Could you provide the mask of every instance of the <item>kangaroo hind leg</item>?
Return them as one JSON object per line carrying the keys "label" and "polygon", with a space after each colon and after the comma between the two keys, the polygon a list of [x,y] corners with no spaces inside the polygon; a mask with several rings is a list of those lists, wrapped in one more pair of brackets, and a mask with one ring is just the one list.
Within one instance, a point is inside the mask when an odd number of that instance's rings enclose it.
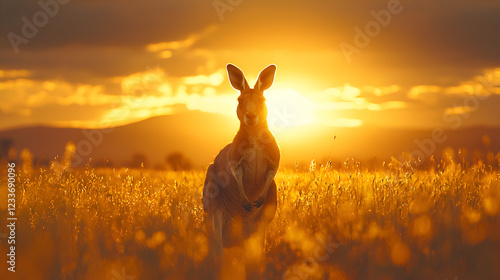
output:
{"label": "kangaroo hind leg", "polygon": [[212,217],[212,222],[214,235],[215,243],[215,251],[217,256],[220,257],[222,253],[223,247],[223,238],[222,234],[223,226],[223,217],[222,210],[216,210]]}

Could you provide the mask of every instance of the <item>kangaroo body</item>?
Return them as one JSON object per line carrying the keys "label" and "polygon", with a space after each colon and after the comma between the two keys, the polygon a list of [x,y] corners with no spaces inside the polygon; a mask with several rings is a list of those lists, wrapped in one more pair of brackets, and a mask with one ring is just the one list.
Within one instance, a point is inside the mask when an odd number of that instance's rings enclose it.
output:
{"label": "kangaroo body", "polygon": [[[267,121],[267,109],[263,92],[271,86],[273,82],[276,66],[270,65],[261,72],[254,88],[249,87],[242,71],[232,64],[228,64],[227,69],[231,85],[241,93],[238,99],[237,115],[240,122],[240,127],[232,142],[222,149],[208,168],[203,191],[203,206],[212,224],[217,255],[221,256],[224,248],[238,247],[243,248],[244,252],[251,252],[251,257],[246,256],[247,260],[253,258],[254,265],[263,251],[265,232],[266,226],[273,220],[277,206],[277,196],[274,178],[279,167],[280,153],[276,140],[268,128]],[[250,272],[258,272],[259,269],[247,267]],[[258,273],[250,278],[259,279]]]}
{"label": "kangaroo body", "polygon": [[222,149],[208,169],[205,184],[204,196],[212,195],[204,210],[213,216],[220,211],[222,215],[222,228],[220,236],[223,247],[227,248],[239,245],[252,234],[265,227],[273,218],[277,207],[276,184],[272,181],[262,206],[248,211],[240,204],[240,196],[236,180],[228,163],[239,164],[243,170],[242,178],[244,183],[244,189],[249,201],[256,201],[264,190],[266,181],[266,175],[269,169],[275,168],[279,163],[280,155],[278,146],[270,131],[263,140],[256,136],[251,136],[240,130],[232,142]]}

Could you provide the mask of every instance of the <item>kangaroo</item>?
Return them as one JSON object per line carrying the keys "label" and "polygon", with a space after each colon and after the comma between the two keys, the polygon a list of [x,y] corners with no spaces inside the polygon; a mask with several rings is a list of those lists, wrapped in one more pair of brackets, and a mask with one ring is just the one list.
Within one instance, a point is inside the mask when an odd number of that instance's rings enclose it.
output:
{"label": "kangaroo", "polygon": [[203,191],[203,206],[212,224],[216,245],[216,252],[218,256],[225,248],[242,245],[251,236],[256,237],[259,242],[254,242],[252,250],[263,251],[265,229],[274,217],[277,205],[276,185],[274,179],[279,166],[280,156],[280,150],[274,137],[268,128],[267,121],[267,109],[263,92],[271,86],[274,80],[276,65],[270,65],[260,73],[254,88],[250,88],[242,71],[232,64],[228,64],[227,69],[229,80],[232,87],[241,92],[238,98],[237,115],[240,122],[240,127],[232,142],[223,148],[216,157],[213,163],[208,167]]}

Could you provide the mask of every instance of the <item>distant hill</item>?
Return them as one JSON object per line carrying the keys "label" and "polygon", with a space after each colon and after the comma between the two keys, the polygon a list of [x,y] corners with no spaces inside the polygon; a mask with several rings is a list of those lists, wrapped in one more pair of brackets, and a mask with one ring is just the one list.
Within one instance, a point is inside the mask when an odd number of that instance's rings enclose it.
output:
{"label": "distant hill", "polygon": [[[77,147],[76,156],[81,156],[83,165],[91,157],[93,162],[100,162],[105,158],[117,166],[125,164],[130,160],[134,154],[142,154],[149,160],[151,166],[165,163],[165,157],[171,153],[179,152],[192,161],[195,167],[201,167],[212,161],[218,150],[231,141],[238,127],[238,123],[231,119],[217,114],[209,114],[198,112],[191,112],[184,114],[156,117],[108,130],[89,130],[69,128],[41,127],[31,127],[0,131],[0,139],[11,139],[14,147],[18,152],[27,147],[34,155],[36,161],[48,162],[58,155],[62,157],[67,142],[72,141]],[[217,134],[213,131],[217,127]],[[102,141],[98,136],[102,134]]]}
{"label": "distant hill", "polygon": [[[115,128],[111,131],[87,130],[70,128],[36,127],[19,128],[0,132],[0,139],[11,139],[13,147],[19,152],[24,148],[28,148],[34,156],[35,160],[40,163],[48,162],[58,155],[62,156],[67,142],[71,141],[77,145],[76,157],[81,157],[80,165],[86,163],[90,157],[97,166],[107,158],[113,166],[121,166],[129,163],[134,155],[140,155],[147,160],[149,167],[165,165],[165,156],[177,152],[189,159],[195,168],[206,168],[221,148],[231,141],[238,128],[237,119],[214,114],[193,111],[181,114],[157,117]],[[475,154],[485,156],[488,151],[496,153],[500,151],[500,128],[478,127],[444,131],[441,136],[445,141],[441,143],[432,140],[433,131],[429,130],[389,129],[359,127],[355,128],[339,128],[313,126],[282,129],[273,131],[279,143],[282,153],[282,164],[291,166],[297,161],[308,163],[312,158],[320,161],[333,160],[342,161],[351,156],[360,160],[369,160],[375,158],[382,160],[399,155],[404,151],[414,151],[419,150],[425,155],[430,151],[439,156],[445,148],[450,147],[457,151],[462,147],[470,159]]]}

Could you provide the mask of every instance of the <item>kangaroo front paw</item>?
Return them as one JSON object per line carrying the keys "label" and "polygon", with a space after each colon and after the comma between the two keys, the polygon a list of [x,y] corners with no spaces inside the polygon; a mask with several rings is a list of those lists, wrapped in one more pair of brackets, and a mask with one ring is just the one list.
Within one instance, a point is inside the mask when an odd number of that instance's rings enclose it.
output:
{"label": "kangaroo front paw", "polygon": [[255,202],[251,205],[257,208],[261,207],[264,203],[265,201],[265,197],[262,196],[260,197],[255,201],[253,201]]}
{"label": "kangaroo front paw", "polygon": [[247,211],[251,211],[252,210],[252,206],[249,201],[244,201],[242,204],[243,208]]}

